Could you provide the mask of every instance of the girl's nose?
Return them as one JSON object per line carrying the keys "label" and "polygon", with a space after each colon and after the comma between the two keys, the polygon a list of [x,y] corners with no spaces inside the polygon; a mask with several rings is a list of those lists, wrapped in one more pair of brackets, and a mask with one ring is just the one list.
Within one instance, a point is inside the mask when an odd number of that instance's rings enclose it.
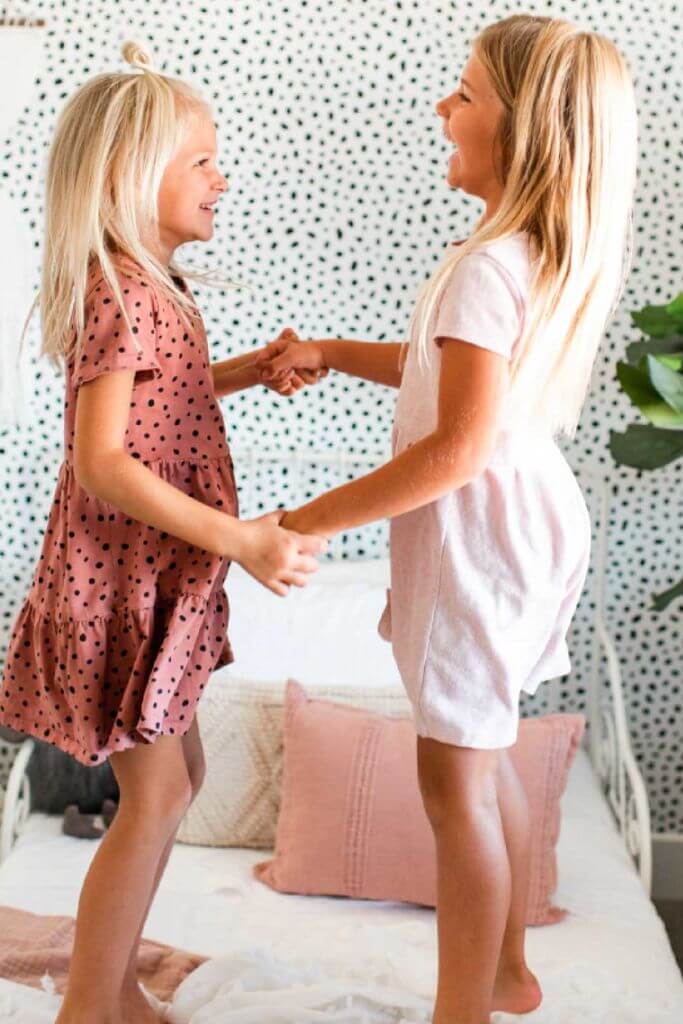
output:
{"label": "girl's nose", "polygon": [[447,100],[442,99],[437,102],[436,107],[436,112],[438,116],[446,118],[448,117],[448,111]]}

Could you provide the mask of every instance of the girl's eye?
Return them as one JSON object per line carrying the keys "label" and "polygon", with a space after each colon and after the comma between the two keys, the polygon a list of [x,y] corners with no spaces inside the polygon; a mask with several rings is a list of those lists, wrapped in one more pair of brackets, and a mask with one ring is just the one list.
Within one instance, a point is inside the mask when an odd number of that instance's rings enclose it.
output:
{"label": "girl's eye", "polygon": [[208,158],[201,159],[203,160],[198,161],[198,166],[202,166],[203,164],[208,163]]}
{"label": "girl's eye", "polygon": [[468,98],[462,91],[460,91],[456,93],[458,96],[467,102],[469,102]]}

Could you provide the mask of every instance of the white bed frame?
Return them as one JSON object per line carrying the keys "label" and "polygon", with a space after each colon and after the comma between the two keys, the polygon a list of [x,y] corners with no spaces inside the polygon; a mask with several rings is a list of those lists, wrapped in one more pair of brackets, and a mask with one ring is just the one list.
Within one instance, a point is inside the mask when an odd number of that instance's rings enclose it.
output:
{"label": "white bed frame", "polygon": [[[609,492],[607,482],[582,469],[577,476],[594,491],[595,503],[593,576],[594,626],[587,714],[590,757],[595,771],[628,851],[634,861],[646,893],[650,897],[652,864],[650,814],[646,788],[632,751],[628,727],[621,672],[614,645],[607,631],[604,618],[604,592],[606,572],[607,534],[609,522]],[[239,478],[244,475],[248,483],[240,492],[241,516],[252,517],[270,510],[259,507],[255,484],[260,471],[288,470],[288,505],[295,508],[304,492],[307,469],[325,466],[339,482],[378,466],[389,458],[386,450],[360,455],[331,451],[299,450],[285,453],[236,448],[232,450]],[[25,770],[36,742],[29,738],[18,744],[6,743],[0,739],[0,745],[17,749],[5,789],[0,830],[0,862],[7,856],[30,813],[30,784]],[[332,556],[340,554],[342,535],[337,535],[330,546]],[[603,686],[603,663],[607,669],[607,686]]]}

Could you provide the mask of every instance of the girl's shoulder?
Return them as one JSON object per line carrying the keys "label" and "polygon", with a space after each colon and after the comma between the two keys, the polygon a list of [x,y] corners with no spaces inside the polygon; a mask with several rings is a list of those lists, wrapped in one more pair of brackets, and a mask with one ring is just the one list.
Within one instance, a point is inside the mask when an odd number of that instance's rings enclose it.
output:
{"label": "girl's shoulder", "polygon": [[526,232],[520,231],[506,237],[495,239],[484,244],[481,250],[504,264],[513,265],[517,263],[523,264],[529,261],[530,255],[530,239]]}
{"label": "girl's shoulder", "polygon": [[531,242],[529,235],[525,232],[518,232],[513,235],[486,243],[482,251],[495,260],[511,274],[516,280],[523,281],[528,280],[531,266],[532,255]]}
{"label": "girl's shoulder", "polygon": [[497,239],[487,242],[475,251],[466,255],[462,262],[464,272],[466,263],[476,272],[477,268],[486,263],[493,264],[499,275],[507,284],[517,299],[526,302],[529,293],[532,261],[532,251],[529,235],[521,231],[501,239]]}
{"label": "girl's shoulder", "polygon": [[[148,308],[156,316],[177,315],[180,305],[170,289],[161,284],[143,267],[131,257],[118,253],[112,256],[112,262],[126,309],[132,306]],[[94,259],[89,268],[86,286],[85,299],[86,307],[106,296],[107,302],[117,302],[116,297],[99,261]],[[182,292],[190,304],[191,316],[197,320],[201,320],[201,314],[192,291],[183,277],[171,272],[171,277],[175,286]]]}
{"label": "girl's shoulder", "polygon": [[[115,274],[119,285],[123,293],[127,296],[132,294],[138,296],[142,293],[149,296],[150,300],[154,301],[154,283],[147,272],[133,258],[120,254],[116,254],[111,257]],[[112,290],[99,259],[94,258],[91,262],[88,269],[85,293],[86,302],[91,301],[96,294],[104,291],[108,293]]]}

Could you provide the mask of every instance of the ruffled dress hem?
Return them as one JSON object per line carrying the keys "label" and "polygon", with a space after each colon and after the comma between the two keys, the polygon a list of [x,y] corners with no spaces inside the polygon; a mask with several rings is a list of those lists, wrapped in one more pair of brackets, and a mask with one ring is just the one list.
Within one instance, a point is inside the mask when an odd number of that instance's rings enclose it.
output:
{"label": "ruffled dress hem", "polygon": [[[59,748],[87,766],[101,765],[111,754],[141,743],[152,743],[161,735],[185,735],[192,724],[200,694],[213,671],[234,661],[234,655],[227,636],[228,598],[220,586],[208,598],[195,593],[180,593],[170,602],[139,608],[121,606],[103,615],[77,620],[68,618],[60,621],[39,612],[27,598],[18,616],[7,653],[5,672],[14,675],[9,691],[0,690],[0,721],[14,729]],[[82,714],[83,701],[92,706],[91,715]],[[8,708],[2,705],[5,698],[10,697]]]}

